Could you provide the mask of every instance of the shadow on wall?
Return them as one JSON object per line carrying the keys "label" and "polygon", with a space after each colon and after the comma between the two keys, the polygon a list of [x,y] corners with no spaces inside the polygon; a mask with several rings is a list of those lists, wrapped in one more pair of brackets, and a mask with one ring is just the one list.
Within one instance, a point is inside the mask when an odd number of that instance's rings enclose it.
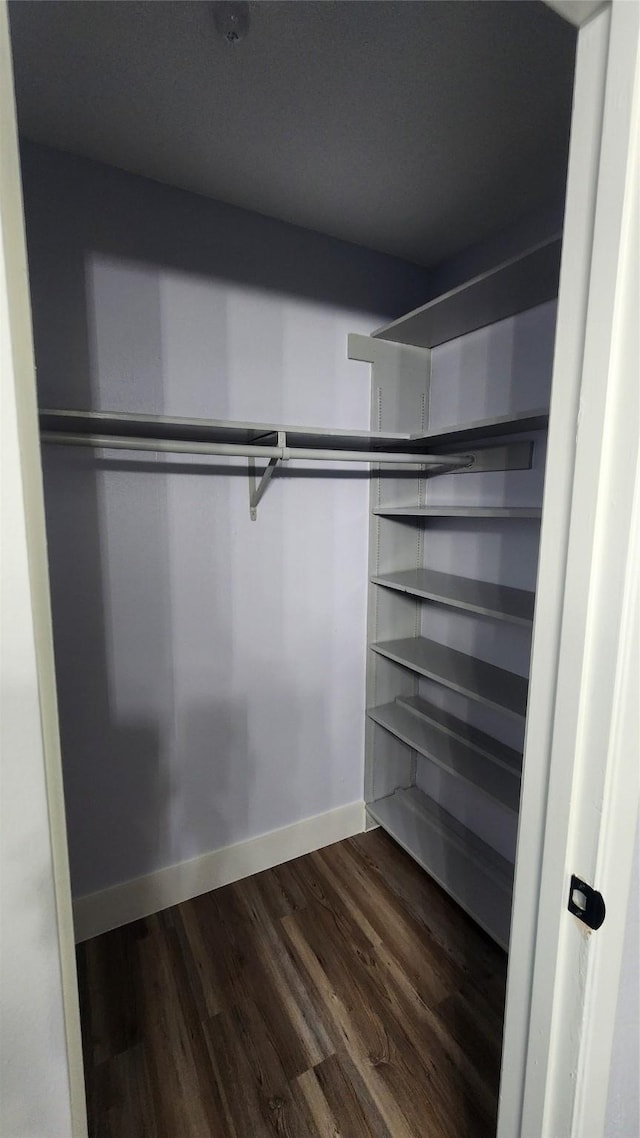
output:
{"label": "shadow on wall", "polygon": [[390,319],[424,302],[430,277],[428,270],[330,237],[146,179],[139,178],[109,166],[22,141],[21,157],[30,249],[44,237],[50,248],[57,247],[67,262],[71,256],[82,263],[88,250],[151,265],[161,265],[190,274],[298,297]]}
{"label": "shadow on wall", "polygon": [[[155,461],[50,446],[43,454],[58,685],[73,893],[82,896],[361,797],[366,559],[366,472],[279,471],[263,525],[249,523],[246,469],[166,458]],[[310,320],[314,354],[326,350],[326,368],[335,371],[336,340],[345,338],[334,314],[368,313],[368,327],[420,302],[426,274],[413,266],[39,147],[25,144],[23,174],[40,405],[234,417],[235,390],[248,380],[229,344],[229,284],[264,290],[265,303],[317,301]],[[281,415],[307,381],[277,319],[259,337],[251,327],[240,328],[243,355],[256,395]],[[368,384],[319,389],[311,360],[315,400],[347,426],[352,406],[367,424]],[[180,270],[181,308],[176,316],[163,286],[166,268]],[[284,489],[296,516],[285,517]]]}

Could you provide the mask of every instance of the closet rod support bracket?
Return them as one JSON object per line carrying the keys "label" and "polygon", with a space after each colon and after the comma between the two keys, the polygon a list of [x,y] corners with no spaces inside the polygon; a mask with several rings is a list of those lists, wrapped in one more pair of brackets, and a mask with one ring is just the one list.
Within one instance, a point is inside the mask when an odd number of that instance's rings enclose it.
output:
{"label": "closet rod support bracket", "polygon": [[278,457],[271,457],[258,484],[256,480],[255,458],[248,458],[249,470],[250,519],[257,522],[257,508],[279,463],[288,460],[286,437],[286,432],[277,431],[277,445],[282,451],[282,455]]}

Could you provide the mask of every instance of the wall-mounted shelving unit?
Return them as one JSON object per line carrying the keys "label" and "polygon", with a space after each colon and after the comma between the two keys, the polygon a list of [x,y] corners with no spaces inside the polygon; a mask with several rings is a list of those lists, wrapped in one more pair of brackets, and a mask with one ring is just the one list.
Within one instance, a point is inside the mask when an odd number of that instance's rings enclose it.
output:
{"label": "wall-mounted shelving unit", "polygon": [[[431,504],[426,493],[436,469],[397,480],[375,479],[371,491],[365,798],[371,820],[386,829],[503,948],[508,947],[513,872],[511,863],[476,833],[474,811],[462,823],[420,786],[420,770],[438,771],[448,783],[514,819],[519,805],[522,752],[446,709],[448,699],[523,728],[527,711],[528,677],[423,635],[437,609],[439,638],[449,618],[495,623],[494,645],[503,635],[525,635],[533,626],[535,593],[497,580],[483,580],[463,561],[459,573],[438,571],[425,565],[425,544],[431,540],[427,522],[439,519],[438,534],[452,521],[463,519],[467,535],[476,524],[489,543],[516,523],[539,523],[542,511],[535,497],[531,505],[503,502],[465,504]],[[372,429],[382,434],[405,429],[434,455],[466,447],[494,448],[502,438],[509,447],[515,435],[532,448],[534,436],[548,428],[546,409],[522,410],[437,428],[429,427],[431,349],[557,297],[561,242],[557,238],[535,247],[375,332],[372,337],[350,337],[349,356],[372,364]],[[424,683],[442,693],[437,706],[421,692]]]}
{"label": "wall-mounted shelving unit", "polygon": [[[521,441],[474,447],[476,435],[469,436],[467,449],[463,452],[464,441],[462,435],[452,451],[443,444],[451,432],[427,438],[408,432],[384,432],[237,422],[224,420],[180,418],[117,412],[91,412],[76,410],[45,409],[40,412],[41,439],[43,443],[94,448],[249,458],[249,497],[251,517],[256,520],[257,507],[278,464],[290,460],[305,460],[327,462],[368,462],[388,467],[417,466],[439,473],[474,472],[530,468],[532,457],[531,445]],[[256,480],[255,459],[267,462],[260,481]]]}

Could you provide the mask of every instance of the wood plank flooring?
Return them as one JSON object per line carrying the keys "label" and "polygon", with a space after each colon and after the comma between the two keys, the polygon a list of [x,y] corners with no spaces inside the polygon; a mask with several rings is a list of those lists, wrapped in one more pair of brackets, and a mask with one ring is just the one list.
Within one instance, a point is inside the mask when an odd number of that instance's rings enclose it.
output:
{"label": "wood plank flooring", "polygon": [[506,957],[383,831],[374,830],[88,941],[77,949],[91,1138],[435,1138],[483,1138],[495,1132],[506,965]]}

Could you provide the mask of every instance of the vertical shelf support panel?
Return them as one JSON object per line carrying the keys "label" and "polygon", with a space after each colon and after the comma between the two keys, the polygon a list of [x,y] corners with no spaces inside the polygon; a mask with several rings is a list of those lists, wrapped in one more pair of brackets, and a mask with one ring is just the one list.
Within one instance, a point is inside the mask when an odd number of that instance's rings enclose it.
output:
{"label": "vertical shelf support panel", "polygon": [[[430,376],[430,350],[350,334],[348,341],[348,358],[371,364],[371,432],[404,432],[418,434],[426,429],[425,415],[428,407]],[[418,502],[426,467],[404,472],[400,468],[390,477],[380,477],[374,464],[370,487],[369,576],[408,567],[419,568],[422,564],[422,527],[407,525],[376,515],[373,511],[379,507],[406,503],[412,497]],[[400,786],[409,787],[415,779],[416,754],[367,717],[365,732],[365,801],[370,802],[392,792]],[[420,606],[413,597],[391,597],[388,591],[370,582],[368,591],[367,638],[369,645],[388,634],[414,636],[419,634]],[[393,701],[397,696],[417,695],[417,676],[368,650],[367,657],[366,708]]]}

